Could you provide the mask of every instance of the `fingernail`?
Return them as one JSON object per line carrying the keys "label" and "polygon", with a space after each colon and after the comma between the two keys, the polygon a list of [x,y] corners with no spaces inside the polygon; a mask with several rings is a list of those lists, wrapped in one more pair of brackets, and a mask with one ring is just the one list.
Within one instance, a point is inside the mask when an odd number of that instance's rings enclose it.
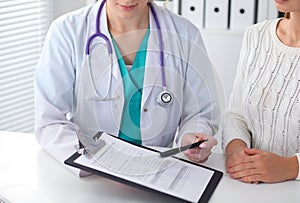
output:
{"label": "fingernail", "polygon": [[206,143],[202,143],[202,145],[201,143],[199,147],[202,148],[206,148],[206,146],[207,148]]}
{"label": "fingernail", "polygon": [[184,152],[184,154],[189,155],[190,154],[190,150],[188,150]]}

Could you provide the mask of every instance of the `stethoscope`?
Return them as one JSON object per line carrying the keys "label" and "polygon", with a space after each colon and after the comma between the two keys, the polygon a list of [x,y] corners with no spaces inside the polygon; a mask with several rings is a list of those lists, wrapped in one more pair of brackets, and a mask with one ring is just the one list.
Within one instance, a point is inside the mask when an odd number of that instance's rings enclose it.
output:
{"label": "stethoscope", "polygon": [[[100,17],[105,4],[106,0],[103,0],[98,10],[96,18],[96,29],[95,33],[88,38],[86,46],[87,64],[90,78],[91,78],[93,86],[93,89],[95,96],[94,100],[99,101],[105,101],[117,99],[119,98],[118,96],[114,97],[108,97],[112,79],[112,66],[113,62],[112,55],[112,45],[109,40],[109,38],[100,31]],[[92,41],[98,37],[99,37],[103,39],[106,43],[107,48],[110,59],[110,75],[108,83],[108,87],[105,96],[103,97],[99,95],[96,89],[97,89],[91,72],[90,57],[90,46]],[[172,104],[173,100],[173,96],[171,92],[166,88],[166,82],[165,69],[164,58],[163,47],[161,27],[160,26],[157,15],[151,3],[149,2],[148,4],[153,15],[156,26],[158,31],[158,35],[160,54],[160,63],[162,79],[162,92],[158,95],[157,100],[158,104],[162,105],[160,106],[165,106],[169,104]]]}

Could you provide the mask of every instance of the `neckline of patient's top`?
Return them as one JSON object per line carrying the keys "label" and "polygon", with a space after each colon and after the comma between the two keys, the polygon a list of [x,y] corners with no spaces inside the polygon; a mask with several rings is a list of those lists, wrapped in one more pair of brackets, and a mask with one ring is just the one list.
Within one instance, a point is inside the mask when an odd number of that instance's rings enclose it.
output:
{"label": "neckline of patient's top", "polygon": [[285,44],[280,40],[277,34],[277,28],[280,21],[284,19],[282,18],[278,18],[271,23],[270,28],[271,29],[270,31],[271,37],[274,43],[274,45],[278,47],[279,49],[277,50],[281,50],[286,53],[295,54],[299,54],[300,52],[300,47],[292,47]]}

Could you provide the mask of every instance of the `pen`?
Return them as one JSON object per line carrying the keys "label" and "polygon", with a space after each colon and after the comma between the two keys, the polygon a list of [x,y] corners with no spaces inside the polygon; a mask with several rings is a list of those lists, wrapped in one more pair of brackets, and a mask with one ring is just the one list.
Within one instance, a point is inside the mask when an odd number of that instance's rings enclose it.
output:
{"label": "pen", "polygon": [[180,147],[168,150],[164,152],[160,152],[160,156],[163,157],[168,157],[176,154],[187,150],[193,148],[197,147],[198,146],[202,143],[208,141],[208,139],[204,140],[202,140],[194,143],[192,144],[187,145]]}

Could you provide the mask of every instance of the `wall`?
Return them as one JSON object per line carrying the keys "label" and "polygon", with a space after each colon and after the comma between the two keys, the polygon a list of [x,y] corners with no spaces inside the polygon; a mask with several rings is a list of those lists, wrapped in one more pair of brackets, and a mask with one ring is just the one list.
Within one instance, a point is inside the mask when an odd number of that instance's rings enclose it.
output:
{"label": "wall", "polygon": [[230,32],[222,31],[224,32],[204,31],[204,29],[201,33],[209,56],[215,67],[222,83],[225,97],[223,101],[221,101],[224,107],[227,106],[230,95],[232,88],[233,83],[239,58],[239,53],[241,48],[241,44],[243,36],[243,32]]}
{"label": "wall", "polygon": [[[202,23],[199,20],[198,15],[194,15],[191,11],[189,16],[184,16],[188,18],[198,26],[202,35],[208,54],[208,55],[213,63],[220,79],[222,86],[220,91],[224,91],[224,98],[220,101],[221,105],[224,110],[227,108],[235,77],[236,73],[236,69],[238,64],[240,51],[242,43],[243,36],[245,28],[244,29],[234,30],[228,28],[224,29],[215,29],[207,28],[198,25]],[[257,23],[267,19],[272,19],[277,17],[277,11],[275,6],[273,0],[257,0],[257,11],[256,9],[257,17]],[[204,3],[211,0],[197,0],[199,1],[180,0],[181,4],[181,11],[183,11],[185,6],[197,8],[195,10],[203,9],[203,16],[202,20],[205,21],[205,6],[201,6],[200,2]],[[221,139],[220,132],[215,136],[219,140],[219,144],[214,150],[221,153]],[[196,18],[198,21],[195,21]],[[181,12],[181,14],[185,14]]]}
{"label": "wall", "polygon": [[[178,13],[190,20],[200,29],[208,54],[218,73],[222,84],[222,88],[225,98],[221,101],[224,108],[228,105],[228,103],[232,89],[233,84],[239,59],[239,55],[243,38],[244,30],[256,20],[260,22],[267,19],[277,18],[277,12],[273,0],[237,0],[235,1],[231,0],[231,5],[229,0],[224,1],[200,0],[172,0],[168,1],[164,0],[156,0],[156,4],[165,6],[174,11],[172,12]],[[248,16],[244,25],[231,27],[230,21],[235,19],[229,17],[228,11],[231,11],[230,16],[233,16],[232,11],[234,7],[236,17],[241,18],[245,20],[244,16]],[[207,14],[211,13],[213,8],[220,8],[219,17],[216,18],[217,15]],[[245,11],[246,15],[241,14],[237,16],[239,8]],[[225,22],[227,17],[228,18],[224,28],[223,23],[219,24],[220,20]],[[208,22],[214,22],[212,26],[208,26]],[[236,2],[236,6],[232,7],[232,2]],[[252,18],[252,23],[248,21]],[[247,2],[247,6],[243,5]],[[211,16],[214,20],[210,20]]]}
{"label": "wall", "polygon": [[53,0],[53,14],[54,18],[55,18],[63,14],[71,11],[74,10],[84,7],[86,4],[86,0]]}

